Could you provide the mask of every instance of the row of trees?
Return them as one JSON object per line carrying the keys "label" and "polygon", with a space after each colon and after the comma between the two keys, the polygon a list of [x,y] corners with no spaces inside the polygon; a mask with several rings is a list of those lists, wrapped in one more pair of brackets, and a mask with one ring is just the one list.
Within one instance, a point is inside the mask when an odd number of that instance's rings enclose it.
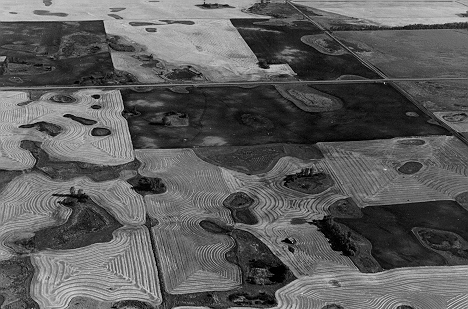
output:
{"label": "row of trees", "polygon": [[396,26],[392,27],[388,26],[363,25],[340,25],[332,26],[328,29],[331,31],[358,31],[381,30],[413,30],[436,29],[468,29],[468,22],[451,22],[453,23],[435,24],[414,24],[403,26]]}

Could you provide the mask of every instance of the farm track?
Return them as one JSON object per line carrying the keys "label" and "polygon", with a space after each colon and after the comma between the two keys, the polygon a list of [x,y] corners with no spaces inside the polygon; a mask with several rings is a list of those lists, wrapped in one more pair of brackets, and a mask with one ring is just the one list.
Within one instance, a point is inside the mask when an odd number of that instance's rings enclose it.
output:
{"label": "farm track", "polygon": [[293,85],[297,84],[308,85],[325,85],[329,84],[333,85],[338,84],[384,84],[398,82],[449,81],[468,81],[468,77],[442,77],[410,78],[390,78],[386,77],[381,79],[333,80],[311,80],[277,81],[273,80],[263,81],[208,82],[210,81],[203,82],[165,83],[140,83],[121,85],[103,85],[95,86],[91,85],[87,86],[64,85],[36,86],[12,87],[0,87],[0,91],[18,91],[18,89],[25,90],[74,89],[74,90],[87,89],[123,89],[139,87],[160,87],[164,88],[171,87],[233,87],[246,86],[269,85],[273,85],[277,84],[282,85]]}

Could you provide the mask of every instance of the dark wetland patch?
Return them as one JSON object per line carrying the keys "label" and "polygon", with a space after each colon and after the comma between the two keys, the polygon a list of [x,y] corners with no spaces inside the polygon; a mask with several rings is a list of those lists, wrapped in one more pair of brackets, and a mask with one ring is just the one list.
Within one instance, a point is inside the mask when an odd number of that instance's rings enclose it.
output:
{"label": "dark wetland patch", "polygon": [[300,172],[292,175],[287,175],[284,180],[284,184],[286,187],[296,191],[308,194],[317,194],[325,191],[333,186],[334,182],[330,175],[322,172],[315,172],[311,169],[304,169]]}
{"label": "dark wetland patch", "polygon": [[223,202],[223,206],[229,209],[232,217],[235,223],[241,223],[250,225],[254,225],[258,223],[257,217],[253,214],[249,208],[254,203],[254,199],[250,197],[250,196],[243,192],[236,192],[229,195]]}
{"label": "dark wetland patch", "polygon": [[127,180],[127,182],[131,184],[133,190],[140,194],[144,196],[150,194],[160,194],[166,192],[167,188],[161,178],[145,177],[138,175]]}
{"label": "dark wetland patch", "polygon": [[406,162],[401,166],[397,169],[400,173],[410,175],[410,174],[414,174],[420,171],[423,166],[424,165],[419,162],[413,161],[408,161],[410,162]]}
{"label": "dark wetland patch", "polygon": [[[32,309],[39,309],[39,305],[30,297],[30,287],[32,279],[34,275],[34,268],[29,257],[15,257],[4,261],[0,261],[0,276],[1,280],[0,289],[0,305],[5,309],[21,309],[25,308]],[[3,305],[2,303],[7,303],[7,305]]]}
{"label": "dark wetland patch", "polygon": [[117,19],[120,20],[124,18],[116,14],[108,14],[108,16],[115,18],[113,19]]}
{"label": "dark wetland patch", "polygon": [[306,21],[296,21],[291,24],[275,25],[266,25],[263,19],[259,20],[253,19],[232,19],[231,21],[258,58],[269,64],[288,63],[297,75],[298,79],[309,80],[321,80],[336,79],[343,75],[356,75],[367,78],[379,78],[379,76],[365,67],[350,54],[336,55],[327,55],[320,52],[314,48],[302,42],[301,38],[308,35],[321,34],[322,32],[312,24]]}
{"label": "dark wetland patch", "polygon": [[468,227],[466,223],[468,219],[468,212],[455,201],[448,200],[446,201],[438,201],[367,207],[361,210],[364,215],[360,218],[334,218],[336,222],[343,224],[370,241],[372,245],[372,255],[384,269],[389,269],[403,267],[452,265],[468,264],[468,247],[462,244],[468,240]]}
{"label": "dark wetland patch", "polygon": [[125,10],[127,8],[110,8],[111,12],[113,13]]}
{"label": "dark wetland patch", "polygon": [[94,136],[99,137],[111,135],[112,131],[106,128],[98,127],[97,128],[93,128],[91,131],[91,135]]}
{"label": "dark wetland patch", "polygon": [[63,130],[61,127],[55,124],[41,121],[42,122],[38,122],[30,124],[20,125],[19,128],[33,128],[37,130],[38,131],[43,132],[53,137],[56,136],[62,132]]}
{"label": "dark wetland patch", "polygon": [[233,307],[246,307],[269,308],[273,307],[278,304],[275,295],[276,291],[296,279],[292,273],[270,250],[266,245],[253,235],[244,231],[230,228],[217,222],[205,220],[199,224],[206,230],[228,235],[234,240],[236,245],[227,253],[226,258],[229,262],[237,264],[241,268],[243,281],[242,286],[233,290],[221,292],[209,292],[185,294],[177,295],[165,294],[166,302],[168,308],[179,306],[206,306],[211,308],[222,309]]}
{"label": "dark wetland patch", "polygon": [[96,243],[102,243],[111,241],[113,237],[112,232],[123,226],[110,214],[103,208],[98,205],[84,194],[84,198],[74,194],[69,194],[64,200],[60,202],[63,206],[71,208],[72,212],[67,221],[60,225],[43,229],[36,231],[34,237],[30,239],[20,241],[15,243],[16,249],[25,250],[23,253],[30,252],[35,252],[47,249],[59,250],[81,248]]}
{"label": "dark wetland patch", "polygon": [[158,25],[158,24],[150,22],[129,22],[129,25],[136,27],[141,26],[147,26]]}
{"label": "dark wetland patch", "polygon": [[47,10],[35,10],[34,9],[33,14],[43,16],[52,16],[63,17],[67,17],[68,15],[67,13],[55,12],[51,12]]}
{"label": "dark wetland patch", "polygon": [[[31,86],[80,84],[82,80],[88,79],[92,76],[103,75],[112,77],[114,70],[112,62],[106,42],[105,28],[102,21],[57,22],[48,21],[44,22],[0,22],[0,55],[6,56],[7,60],[4,73],[0,75],[0,86]],[[47,11],[36,11],[36,14],[46,14]]]}
{"label": "dark wetland patch", "polygon": [[[204,146],[241,146],[280,143],[311,144],[321,141],[337,141],[382,139],[407,136],[444,135],[449,134],[446,129],[427,123],[428,116],[413,118],[406,116],[407,111],[419,111],[407,99],[390,86],[377,84],[344,84],[340,85],[314,85],[314,89],[338,98],[343,102],[343,108],[330,112],[314,113],[304,112],[288,100],[281,96],[274,86],[263,86],[247,89],[239,87],[219,87],[187,88],[189,93],[175,93],[167,89],[154,89],[143,92],[134,91],[130,89],[122,89],[125,111],[132,116],[127,118],[134,148],[174,148]],[[184,127],[153,126],[152,121],[153,115],[172,110],[186,114],[190,120],[189,125]]]}
{"label": "dark wetland patch", "polygon": [[160,20],[161,22],[165,22],[167,24],[178,24],[189,25],[193,25],[196,24],[192,21],[186,20]]}
{"label": "dark wetland patch", "polygon": [[88,126],[93,125],[97,123],[98,122],[94,120],[81,117],[70,114],[66,114],[62,117],[68,118],[81,124],[84,125]]}
{"label": "dark wetland patch", "polygon": [[[85,176],[97,182],[111,180],[119,178],[121,170],[132,170],[137,171],[140,165],[140,162],[136,160],[123,165],[111,166],[97,165],[88,163],[72,161],[62,161],[50,157],[45,151],[41,149],[41,143],[30,141],[21,141],[21,148],[30,151],[36,161],[34,169],[39,172],[44,174],[53,179],[60,180],[67,180],[83,176]],[[0,177],[0,183],[3,178]]]}

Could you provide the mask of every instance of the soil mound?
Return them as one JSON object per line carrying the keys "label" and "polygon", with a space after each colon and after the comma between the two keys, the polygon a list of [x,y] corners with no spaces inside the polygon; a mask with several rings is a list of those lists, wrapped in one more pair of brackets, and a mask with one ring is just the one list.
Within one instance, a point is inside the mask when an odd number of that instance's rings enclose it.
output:
{"label": "soil mound", "polygon": [[341,109],[344,105],[342,101],[338,98],[315,89],[305,85],[297,85],[293,86],[289,85],[275,85],[275,87],[280,94],[286,99],[292,102],[299,108],[304,111],[309,112],[326,112],[333,111]]}

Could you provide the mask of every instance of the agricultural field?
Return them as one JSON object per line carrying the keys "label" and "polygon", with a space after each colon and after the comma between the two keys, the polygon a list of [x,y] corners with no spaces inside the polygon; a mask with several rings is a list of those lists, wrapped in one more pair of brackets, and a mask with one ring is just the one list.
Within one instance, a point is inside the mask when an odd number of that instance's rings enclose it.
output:
{"label": "agricultural field", "polygon": [[[156,20],[151,19],[144,21],[123,21],[119,20],[105,21],[106,31],[110,37],[119,38],[120,44],[110,44],[112,59],[116,69],[131,73],[142,83],[151,83],[175,80],[196,81],[229,81],[271,79],[286,79],[295,77],[295,73],[287,63],[274,65],[267,69],[263,69],[258,66],[258,59],[229,20],[198,19],[194,20]],[[189,67],[200,74],[191,76],[176,76],[173,72]]]}
{"label": "agricultural field", "polygon": [[398,78],[425,78],[448,77],[465,77],[468,70],[468,52],[465,47],[468,43],[468,31],[464,29],[456,30],[442,29],[440,30],[411,30],[351,31],[335,32],[335,35],[360,56],[376,66],[389,77]]}
{"label": "agricultural field", "polygon": [[201,146],[237,146],[287,142],[292,143],[312,143],[323,141],[387,138],[402,136],[450,134],[444,129],[427,121],[431,120],[391,87],[377,84],[342,84],[338,85],[291,86],[289,85],[259,86],[253,88],[231,87],[213,87],[177,89],[172,89],[121,90],[125,108],[124,115],[127,119],[134,148],[179,148]]}
{"label": "agricultural field", "polygon": [[46,22],[0,22],[0,56],[1,61],[0,80],[0,86],[68,85],[73,84],[83,85],[128,82],[129,78],[126,74],[114,72],[113,66],[106,40],[106,36],[103,21],[61,22]]}
{"label": "agricultural field", "polygon": [[32,2],[28,0],[5,0],[2,3],[4,9],[0,12],[0,20],[5,21],[44,21],[49,20],[58,21],[105,20],[123,19],[130,20],[137,18],[146,19],[209,18],[219,19],[240,18],[248,18],[253,15],[241,11],[248,8],[256,2],[252,0],[226,0],[221,3],[226,4],[231,7],[219,9],[204,9],[195,5],[203,4],[203,1],[174,0],[135,0],[130,2],[125,0],[107,1],[79,0],[49,0]]}
{"label": "agricultural field", "polygon": [[[268,309],[468,309],[468,57],[467,48],[468,0],[452,1],[281,1],[227,0],[220,3],[200,0],[125,0],[102,1],[80,0],[3,0],[0,15],[0,309]],[[390,27],[419,23],[435,28],[447,22],[462,22],[445,30],[397,30]]]}
{"label": "agricultural field", "polygon": [[336,79],[344,75],[351,75],[363,78],[379,78],[379,76],[364,66],[350,54],[344,51],[332,54],[316,48],[307,43],[307,37],[314,35],[318,35],[322,33],[315,25],[303,20],[293,21],[289,23],[281,23],[282,19],[277,20],[273,19],[269,21],[257,19],[232,19],[231,21],[255,54],[259,60],[263,61],[267,64],[288,64],[294,71],[299,79],[306,80]]}
{"label": "agricultural field", "polygon": [[[343,1],[335,0],[321,0],[317,1],[305,0],[297,0],[293,3],[304,6],[310,6],[315,14],[324,15],[333,20],[338,21],[337,25],[344,20],[348,23],[353,24],[360,24],[355,21],[365,21],[369,24],[388,26],[403,26],[413,24],[441,24],[455,22],[466,22],[466,18],[461,15],[467,11],[466,3],[455,1],[426,1],[422,0],[400,1],[347,0]],[[347,19],[340,17],[345,15]],[[318,20],[323,21],[320,17]],[[325,14],[320,13],[325,12]]]}

